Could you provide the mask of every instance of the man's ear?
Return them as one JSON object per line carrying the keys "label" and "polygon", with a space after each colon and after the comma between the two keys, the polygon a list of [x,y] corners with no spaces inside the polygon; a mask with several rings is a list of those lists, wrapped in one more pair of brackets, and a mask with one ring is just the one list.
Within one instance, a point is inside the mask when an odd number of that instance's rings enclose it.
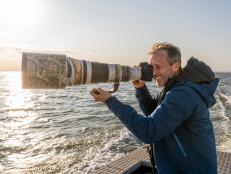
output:
{"label": "man's ear", "polygon": [[172,64],[173,70],[173,72],[175,72],[179,71],[181,66],[180,62],[176,62]]}

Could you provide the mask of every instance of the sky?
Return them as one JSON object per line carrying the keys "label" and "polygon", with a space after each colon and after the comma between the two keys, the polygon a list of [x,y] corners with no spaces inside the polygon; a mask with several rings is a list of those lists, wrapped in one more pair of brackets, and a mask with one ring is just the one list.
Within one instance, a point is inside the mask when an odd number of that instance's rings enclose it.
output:
{"label": "sky", "polygon": [[63,54],[78,59],[83,59],[105,63],[111,63],[134,66],[144,61],[148,61],[148,52],[151,46],[157,42],[169,42],[177,46],[181,49],[183,67],[191,56],[195,57],[211,66],[214,71],[231,71],[231,21],[231,1],[227,0],[186,0],[120,0],[15,0],[0,0],[0,70],[20,70],[22,52],[33,52]]}

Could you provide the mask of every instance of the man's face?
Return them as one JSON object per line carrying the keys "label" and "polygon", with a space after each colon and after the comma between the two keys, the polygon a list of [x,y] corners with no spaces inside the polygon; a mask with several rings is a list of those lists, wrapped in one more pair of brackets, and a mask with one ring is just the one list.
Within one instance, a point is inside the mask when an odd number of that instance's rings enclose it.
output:
{"label": "man's face", "polygon": [[156,82],[156,84],[160,87],[164,86],[167,83],[168,79],[173,77],[175,73],[173,66],[172,67],[168,61],[168,56],[167,51],[163,50],[160,50],[150,56],[150,63],[153,67],[153,77]]}

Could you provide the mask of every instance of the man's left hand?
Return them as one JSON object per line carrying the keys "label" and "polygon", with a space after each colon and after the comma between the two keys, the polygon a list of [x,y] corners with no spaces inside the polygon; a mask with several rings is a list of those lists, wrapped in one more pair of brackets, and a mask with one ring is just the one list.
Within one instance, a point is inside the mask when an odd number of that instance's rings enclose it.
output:
{"label": "man's left hand", "polygon": [[90,92],[90,93],[94,98],[95,100],[101,102],[105,103],[107,99],[111,97],[111,94],[107,91],[104,90],[100,88],[97,89],[93,88]]}

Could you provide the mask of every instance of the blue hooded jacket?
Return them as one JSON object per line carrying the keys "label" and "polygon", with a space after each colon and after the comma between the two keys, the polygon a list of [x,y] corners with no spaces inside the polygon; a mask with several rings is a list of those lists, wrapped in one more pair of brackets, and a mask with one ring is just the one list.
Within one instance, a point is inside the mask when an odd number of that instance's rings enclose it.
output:
{"label": "blue hooded jacket", "polygon": [[212,107],[215,103],[214,93],[218,85],[219,79],[216,79],[207,84],[199,84],[188,80],[184,80],[174,85],[166,94],[160,105],[156,106],[157,100],[152,98],[146,87],[140,89],[136,89],[136,96],[138,99],[141,109],[146,116],[141,115],[134,109],[128,105],[122,103],[114,97],[111,97],[105,102],[108,107],[122,122],[133,134],[143,142],[149,144],[154,143],[155,158],[159,174],[217,174],[217,165],[215,139],[213,127],[212,123],[210,119],[210,114],[208,108]]}

